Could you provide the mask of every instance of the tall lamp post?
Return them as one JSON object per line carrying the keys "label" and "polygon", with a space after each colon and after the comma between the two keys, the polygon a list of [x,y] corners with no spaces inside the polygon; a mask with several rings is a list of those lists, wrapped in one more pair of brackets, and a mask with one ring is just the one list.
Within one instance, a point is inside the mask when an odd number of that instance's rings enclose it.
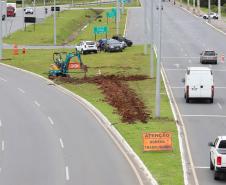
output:
{"label": "tall lamp post", "polygon": [[151,17],[150,22],[151,27],[150,32],[150,50],[151,48],[150,57],[150,78],[154,78],[154,14],[153,7],[154,5],[153,0],[151,1],[150,14],[150,19]]}
{"label": "tall lamp post", "polygon": [[56,0],[54,0],[54,46],[56,46]]}
{"label": "tall lamp post", "polygon": [[221,18],[221,0],[218,0],[218,16],[220,20]]}
{"label": "tall lamp post", "polygon": [[146,0],[144,0],[144,34],[145,38],[144,47],[144,54],[147,55],[147,38],[146,40],[147,36],[147,4]]}
{"label": "tall lamp post", "polygon": [[158,29],[159,35],[158,44],[157,55],[158,53],[157,59],[157,63],[156,80],[156,104],[155,108],[156,106],[155,112],[156,110],[156,117],[159,118],[160,116],[160,103],[161,99],[160,95],[161,83],[161,38],[162,22],[162,0],[159,0],[158,11],[159,9],[159,20]]}

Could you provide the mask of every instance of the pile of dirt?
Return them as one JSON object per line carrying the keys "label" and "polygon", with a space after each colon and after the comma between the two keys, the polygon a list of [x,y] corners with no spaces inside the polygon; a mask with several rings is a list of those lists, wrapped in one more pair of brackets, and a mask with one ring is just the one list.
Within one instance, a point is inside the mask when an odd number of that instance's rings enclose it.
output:
{"label": "pile of dirt", "polygon": [[132,76],[112,75],[99,75],[101,76],[89,77],[81,79],[71,78],[58,78],[58,80],[68,83],[78,84],[85,83],[94,83],[98,85],[98,86],[102,91],[105,96],[105,101],[117,109],[118,113],[122,116],[122,121],[125,122],[132,123],[136,121],[140,121],[146,123],[150,117],[150,113],[148,113],[147,109],[144,104],[133,90],[129,88],[128,84],[125,82],[130,81],[136,81],[148,79],[148,77],[147,76],[137,75]]}

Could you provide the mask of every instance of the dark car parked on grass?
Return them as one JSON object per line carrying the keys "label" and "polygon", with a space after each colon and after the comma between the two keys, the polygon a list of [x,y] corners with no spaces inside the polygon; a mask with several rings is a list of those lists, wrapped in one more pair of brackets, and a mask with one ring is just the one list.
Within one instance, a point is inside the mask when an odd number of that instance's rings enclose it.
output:
{"label": "dark car parked on grass", "polygon": [[116,35],[111,38],[117,40],[121,42],[125,42],[128,47],[131,47],[133,43],[131,40],[127,39],[126,38],[121,36]]}
{"label": "dark car parked on grass", "polygon": [[122,52],[123,50],[123,44],[120,42],[116,40],[112,39],[108,39],[104,45],[104,51],[107,52]]}
{"label": "dark car parked on grass", "polygon": [[104,50],[104,46],[107,41],[107,39],[99,39],[101,40],[97,41],[97,47],[99,51],[103,51]]}

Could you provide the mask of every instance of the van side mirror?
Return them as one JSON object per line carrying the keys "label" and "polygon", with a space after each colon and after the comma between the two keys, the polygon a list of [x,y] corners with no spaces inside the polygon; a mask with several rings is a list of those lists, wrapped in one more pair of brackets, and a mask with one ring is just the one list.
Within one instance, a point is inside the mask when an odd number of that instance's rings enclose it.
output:
{"label": "van side mirror", "polygon": [[214,146],[213,142],[209,142],[208,145],[208,146],[213,147],[214,147]]}
{"label": "van side mirror", "polygon": [[181,82],[184,83],[185,83],[185,78],[182,78]]}

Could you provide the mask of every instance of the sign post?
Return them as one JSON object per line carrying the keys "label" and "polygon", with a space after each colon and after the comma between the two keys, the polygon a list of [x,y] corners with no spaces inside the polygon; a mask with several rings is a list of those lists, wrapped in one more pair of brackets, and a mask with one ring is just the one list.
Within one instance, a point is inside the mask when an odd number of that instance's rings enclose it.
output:
{"label": "sign post", "polygon": [[96,40],[96,35],[99,34],[105,34],[107,39],[107,33],[109,32],[109,28],[106,26],[96,26],[93,28],[93,32],[95,35],[95,42]]}
{"label": "sign post", "polygon": [[146,132],[142,134],[143,144],[143,150],[144,152],[149,151],[171,151],[173,150],[172,145],[172,133],[170,132]]}

